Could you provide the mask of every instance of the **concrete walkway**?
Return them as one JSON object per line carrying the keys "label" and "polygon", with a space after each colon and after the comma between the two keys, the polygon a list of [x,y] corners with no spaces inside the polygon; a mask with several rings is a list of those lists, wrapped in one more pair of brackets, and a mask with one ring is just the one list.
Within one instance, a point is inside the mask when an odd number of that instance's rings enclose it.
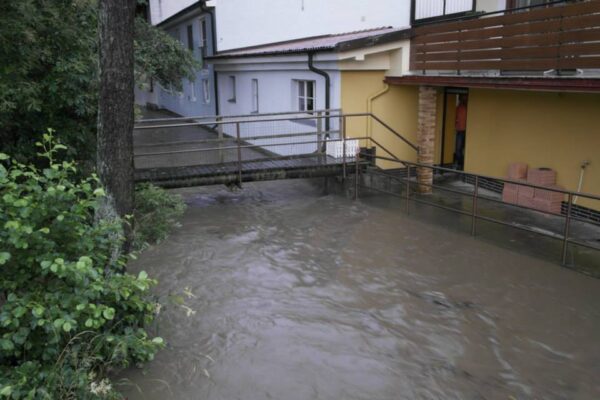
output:
{"label": "concrete walkway", "polygon": [[[210,127],[198,126],[185,126],[187,127],[163,128],[134,130],[135,169],[164,168],[179,167],[237,161],[237,149],[223,150],[221,154],[217,151],[201,151],[219,147],[219,142],[197,143],[207,139],[218,139],[217,131]],[[142,109],[143,119],[173,118],[177,116],[167,111]],[[266,153],[251,149],[242,149],[242,159],[247,161],[263,158]],[[185,122],[192,122],[192,119],[177,121],[155,122],[138,123],[137,126],[145,126],[170,125]],[[221,147],[232,147],[236,145],[235,139],[230,138],[221,142]],[[168,152],[172,154],[155,154]]]}

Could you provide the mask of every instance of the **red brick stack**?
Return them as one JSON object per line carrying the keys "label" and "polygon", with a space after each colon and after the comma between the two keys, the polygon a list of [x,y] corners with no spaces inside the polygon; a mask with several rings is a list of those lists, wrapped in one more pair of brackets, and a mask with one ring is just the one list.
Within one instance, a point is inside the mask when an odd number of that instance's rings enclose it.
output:
{"label": "red brick stack", "polygon": [[[522,205],[520,206],[531,208],[550,213],[560,214],[562,203],[564,196],[562,193],[553,191],[528,187],[516,184],[505,183],[503,193],[503,201],[508,203]],[[513,180],[526,182],[533,185],[549,187],[547,189],[555,189],[562,190],[562,187],[556,185],[556,171],[548,168],[534,168],[528,169],[527,164],[519,163],[509,164],[508,175],[508,179]]]}
{"label": "red brick stack", "polygon": [[[527,177],[528,164],[523,163],[513,163],[509,165],[508,172],[508,179],[516,181],[520,181],[525,182]],[[514,204],[518,204],[519,191],[526,188],[516,184],[506,183],[503,190],[503,201],[509,203]]]}

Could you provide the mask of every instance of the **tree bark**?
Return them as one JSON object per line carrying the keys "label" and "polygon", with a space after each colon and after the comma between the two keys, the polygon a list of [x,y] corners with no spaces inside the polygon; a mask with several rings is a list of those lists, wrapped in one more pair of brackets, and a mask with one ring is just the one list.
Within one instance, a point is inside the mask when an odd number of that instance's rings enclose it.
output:
{"label": "tree bark", "polygon": [[[97,139],[97,171],[106,193],[106,197],[98,213],[100,218],[124,217],[133,213],[134,201],[133,129],[134,121],[134,21],[136,5],[136,0],[99,0],[100,82]],[[125,250],[127,251],[131,240],[131,229],[125,226],[126,240]]]}

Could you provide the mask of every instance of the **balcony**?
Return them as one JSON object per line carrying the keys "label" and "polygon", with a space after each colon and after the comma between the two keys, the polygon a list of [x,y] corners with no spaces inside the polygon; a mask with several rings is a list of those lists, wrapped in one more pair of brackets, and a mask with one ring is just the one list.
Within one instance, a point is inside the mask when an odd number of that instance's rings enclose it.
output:
{"label": "balcony", "polygon": [[[507,74],[527,76],[553,72],[557,75],[574,74],[583,75],[581,70],[600,69],[600,0],[590,0],[575,2],[566,2],[552,7],[534,8],[524,12],[512,12],[497,16],[485,15],[479,18],[456,21],[439,22],[415,28],[415,34],[411,42],[411,70],[413,74],[436,75],[460,74],[465,75],[477,74],[494,75]],[[590,76],[589,71],[585,75]]]}

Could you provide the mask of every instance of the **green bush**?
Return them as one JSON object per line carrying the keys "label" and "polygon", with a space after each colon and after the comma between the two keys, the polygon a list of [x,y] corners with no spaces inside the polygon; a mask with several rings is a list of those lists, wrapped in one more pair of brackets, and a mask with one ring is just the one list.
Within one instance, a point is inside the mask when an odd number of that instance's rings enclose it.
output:
{"label": "green bush", "polygon": [[186,208],[185,204],[180,196],[172,194],[160,188],[150,184],[141,184],[136,187],[136,193],[134,219],[134,248],[139,250],[151,243],[156,243],[166,238],[172,228],[178,226],[178,221],[183,214]]}
{"label": "green bush", "polygon": [[149,290],[156,283],[143,271],[136,277],[125,272],[126,256],[115,256],[112,251],[123,239],[120,221],[95,221],[95,209],[104,193],[95,176],[76,182],[76,166],[70,162],[54,162],[56,153],[65,147],[53,144],[52,133],[44,135],[43,143],[37,143],[48,166],[44,169],[23,165],[0,152],[0,398],[63,399],[118,398],[106,377],[110,370],[151,360],[164,341],[159,337],[151,339],[144,327],[152,321],[158,305],[151,299]]}

